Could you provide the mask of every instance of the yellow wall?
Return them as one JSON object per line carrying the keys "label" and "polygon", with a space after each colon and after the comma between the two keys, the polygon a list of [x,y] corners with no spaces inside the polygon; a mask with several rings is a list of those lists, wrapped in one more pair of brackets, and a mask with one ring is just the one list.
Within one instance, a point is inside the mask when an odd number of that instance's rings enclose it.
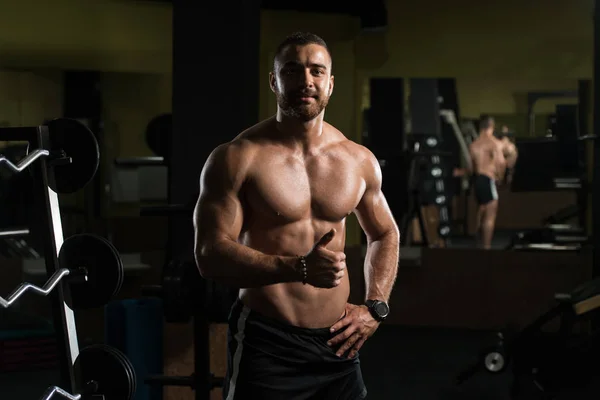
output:
{"label": "yellow wall", "polygon": [[0,70],[0,126],[25,126],[40,125],[46,119],[54,118],[62,114],[62,93],[63,89],[62,74],[56,70],[38,70],[32,71],[10,70]]}
{"label": "yellow wall", "polygon": [[31,68],[48,67],[128,72],[167,73],[171,71],[172,35],[172,10],[169,4],[154,2],[110,0],[54,0],[44,5],[36,0],[3,1],[0,16],[0,66]]}
{"label": "yellow wall", "polygon": [[163,113],[171,112],[172,88],[172,80],[170,74],[141,74],[108,72],[102,75],[102,93],[105,105],[104,114],[105,134],[108,139],[106,153],[112,158],[117,157],[146,156],[153,155],[145,142],[145,128],[152,118]]}
{"label": "yellow wall", "polygon": [[[389,27],[385,34],[360,34],[360,41],[369,43],[360,47],[361,54],[357,54],[357,59],[367,59],[369,64],[360,70],[366,86],[368,77],[454,77],[457,81],[457,89],[461,111],[464,116],[475,117],[482,113],[503,114],[526,113],[522,93],[535,90],[577,89],[577,79],[590,79],[592,75],[592,2],[579,0],[570,2],[532,0],[527,2],[509,1],[491,1],[483,3],[466,0],[454,2],[413,2],[402,0],[388,2]],[[542,114],[548,114],[561,99],[540,101],[535,111]],[[525,125],[525,114],[519,117],[519,125]],[[374,67],[373,58],[382,61]]]}
{"label": "yellow wall", "polygon": [[483,2],[471,0],[417,2],[408,0],[387,1],[389,20],[389,26],[386,38],[388,61],[371,73],[381,76],[458,77],[493,79],[577,79],[592,76],[592,18],[593,2],[586,0],[563,1],[559,0],[530,0],[525,2],[514,0],[503,1],[497,0]]}
{"label": "yellow wall", "polygon": [[[483,79],[466,77],[457,79],[458,98],[461,106],[461,114],[469,118],[478,117],[481,112],[490,112],[503,114],[527,113],[526,93],[534,91],[577,90],[578,84],[577,79],[562,79],[558,77],[554,79],[511,79],[495,78]],[[577,98],[571,99],[558,98],[539,100],[534,109],[535,113],[552,113],[557,103],[565,104],[577,102]]]}
{"label": "yellow wall", "polygon": [[[500,124],[505,124],[519,136],[530,136],[528,130],[529,118],[527,114],[527,93],[534,91],[552,91],[565,90],[576,91],[579,83],[574,79],[491,79],[474,78],[457,78],[457,88],[461,117],[476,118],[483,113],[488,113],[494,115]],[[578,103],[578,97],[572,98],[551,98],[539,100],[533,110],[537,117],[534,128],[534,135],[544,135],[547,126],[546,122],[548,115],[554,113],[556,104],[574,104]]]}
{"label": "yellow wall", "polygon": [[49,7],[41,7],[37,0],[22,0],[3,5],[0,19],[0,88],[8,88],[0,92],[0,122],[7,121],[11,126],[39,124],[46,118],[62,116],[62,80],[60,70],[72,69],[97,70],[107,72],[103,77],[103,93],[107,122],[105,136],[109,154],[129,156],[147,155],[149,151],[143,140],[143,131],[148,121],[160,112],[171,112],[172,8],[166,3],[108,0],[55,0]]}

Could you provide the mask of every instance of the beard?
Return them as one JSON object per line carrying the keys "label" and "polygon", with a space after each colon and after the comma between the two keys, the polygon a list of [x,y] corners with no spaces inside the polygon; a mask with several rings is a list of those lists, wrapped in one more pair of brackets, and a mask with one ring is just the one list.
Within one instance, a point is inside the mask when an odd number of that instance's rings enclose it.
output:
{"label": "beard", "polygon": [[276,95],[277,103],[282,113],[286,116],[306,122],[316,118],[326,107],[330,98],[316,95],[310,96],[315,100],[305,104],[298,99],[304,95],[297,93],[283,93],[276,91]]}

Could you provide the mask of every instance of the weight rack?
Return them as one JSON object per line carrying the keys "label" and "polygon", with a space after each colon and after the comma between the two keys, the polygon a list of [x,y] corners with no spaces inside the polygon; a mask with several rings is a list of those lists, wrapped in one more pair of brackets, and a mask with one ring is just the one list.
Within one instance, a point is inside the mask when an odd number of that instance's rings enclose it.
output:
{"label": "weight rack", "polygon": [[[49,184],[54,181],[54,176],[50,165],[51,161],[34,150],[30,155],[37,155],[36,159],[31,161],[27,166],[27,170],[31,172],[33,179],[33,186],[34,206],[31,211],[35,213],[29,234],[39,239],[45,261],[47,279],[51,277],[59,270],[58,253],[64,241],[62,223],[59,205],[58,194],[51,189]],[[48,295],[53,315],[53,325],[55,329],[59,363],[60,382],[56,384],[66,391],[72,393],[76,387],[76,383],[73,365],[79,354],[79,349],[74,312],[66,305],[62,281]],[[30,148],[38,150],[50,148],[49,130],[47,126],[23,127],[0,128],[0,141],[25,141],[29,143]],[[14,231],[5,231],[0,233],[3,237],[22,237],[22,232]]]}

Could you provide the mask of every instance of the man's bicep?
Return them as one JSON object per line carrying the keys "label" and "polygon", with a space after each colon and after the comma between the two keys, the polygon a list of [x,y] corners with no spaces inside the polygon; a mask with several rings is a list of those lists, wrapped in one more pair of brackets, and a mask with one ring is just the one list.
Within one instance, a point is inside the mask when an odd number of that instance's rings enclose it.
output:
{"label": "man's bicep", "polygon": [[398,228],[388,204],[387,200],[382,191],[382,176],[381,169],[378,162],[374,157],[370,157],[365,178],[366,188],[355,210],[355,214],[361,226],[369,240],[375,240],[386,234],[393,232],[397,232]]}
{"label": "man's bicep", "polygon": [[239,195],[240,185],[238,175],[231,172],[237,170],[228,163],[228,156],[224,150],[220,149],[214,152],[207,162],[202,172],[200,183],[200,193],[194,213],[194,224],[198,245],[209,245],[216,240],[223,239],[237,240],[243,223],[243,213]]}
{"label": "man's bicep", "polygon": [[196,207],[195,216],[195,225],[198,235],[198,239],[209,242],[214,240],[223,239],[237,240],[239,236],[243,222],[243,213],[241,203],[235,194],[228,193],[218,197],[212,195],[200,196]]}
{"label": "man's bicep", "polygon": [[373,188],[365,191],[364,195],[355,210],[355,214],[361,226],[369,240],[375,240],[391,232],[397,232],[398,228],[386,199],[380,188]]}

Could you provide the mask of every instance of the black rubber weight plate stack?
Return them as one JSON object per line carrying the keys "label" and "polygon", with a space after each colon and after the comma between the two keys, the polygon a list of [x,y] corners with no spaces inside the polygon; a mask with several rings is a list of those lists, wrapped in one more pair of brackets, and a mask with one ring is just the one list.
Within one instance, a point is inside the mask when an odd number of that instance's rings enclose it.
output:
{"label": "black rubber weight plate stack", "polygon": [[134,399],[133,398],[135,395],[137,388],[137,379],[134,368],[130,362],[127,358],[122,352],[115,348],[105,345],[105,348],[121,361],[126,368],[129,379],[130,386],[129,387],[129,397],[126,398],[126,400]]}
{"label": "black rubber weight plate stack", "polygon": [[96,173],[99,165],[100,156],[98,143],[93,133],[82,123],[74,119],[60,118],[45,123],[49,130],[50,142],[50,151],[64,151],[66,157],[70,157],[72,161],[68,164],[57,165],[52,167],[54,179],[49,178],[49,185],[56,193],[73,193],[82,189],[92,180]]}
{"label": "black rubber weight plate stack", "polygon": [[70,237],[65,240],[59,252],[59,260],[61,268],[73,270],[84,267],[87,271],[87,282],[73,282],[69,287],[71,296],[66,299],[68,305],[73,309],[86,309],[102,307],[110,301],[121,289],[124,278],[123,264],[119,254],[115,247],[107,240],[99,236],[91,234],[78,234]]}
{"label": "black rubber weight plate stack", "polygon": [[82,349],[74,364],[75,371],[79,374],[78,379],[79,384],[78,393],[84,392],[86,383],[95,382],[97,386],[96,394],[104,395],[105,400],[130,400],[134,397],[136,390],[136,375],[133,367],[125,355],[118,350],[110,346],[103,344],[99,344],[86,347]]}

